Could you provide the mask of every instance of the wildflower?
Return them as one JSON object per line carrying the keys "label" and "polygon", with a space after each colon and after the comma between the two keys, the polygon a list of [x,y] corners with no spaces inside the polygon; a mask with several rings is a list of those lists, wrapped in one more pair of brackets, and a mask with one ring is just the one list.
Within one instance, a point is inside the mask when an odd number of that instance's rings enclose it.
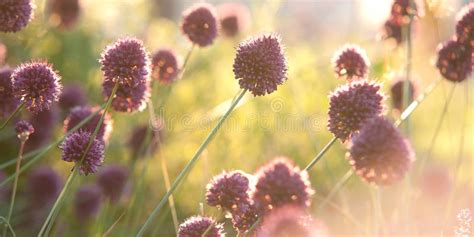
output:
{"label": "wildflower", "polygon": [[188,9],[183,13],[183,16],[181,28],[183,32],[188,38],[192,43],[196,44],[201,47],[204,47],[212,44],[217,35],[217,27],[216,12],[213,6],[209,4],[205,3],[199,3],[194,5]]}
{"label": "wildflower", "polygon": [[161,49],[153,54],[151,66],[152,66],[152,77],[157,80],[163,83],[167,84],[171,83],[175,80],[178,75],[180,68],[180,63],[178,58],[176,54],[173,50],[169,49]]}
{"label": "wildflower", "polygon": [[[96,112],[101,109],[99,107],[77,106],[72,109],[67,117],[64,122],[64,131],[67,132],[76,126],[92,114]],[[96,138],[105,142],[109,140],[110,135],[112,131],[112,127],[113,121],[109,113],[106,114],[97,134]],[[104,111],[100,111],[102,112],[97,113],[86,123],[82,127],[77,130],[81,131],[85,131],[92,134],[100,120],[100,119]]]}
{"label": "wildflower", "polygon": [[3,66],[5,67],[0,68],[0,117],[7,117],[12,113],[13,113],[18,106],[19,104],[19,100],[13,95],[11,75],[13,71],[7,66]]}
{"label": "wildflower", "polygon": [[[67,136],[63,142],[60,147],[62,150],[62,160],[69,162],[75,162],[79,169],[80,173],[86,175],[97,172],[99,166],[103,163],[104,157],[104,143],[96,138],[94,138],[89,150],[84,157],[84,153],[88,145],[91,134],[85,131],[79,131],[71,134]],[[83,157],[82,163],[80,162]]]}
{"label": "wildflower", "polygon": [[110,165],[103,168],[98,174],[98,183],[101,188],[103,193],[105,197],[110,198],[111,202],[115,202],[119,201],[122,195],[126,185],[128,177],[128,170],[126,167],[118,165]]}
{"label": "wildflower", "polygon": [[[126,85],[119,85],[119,86],[112,101],[111,107],[117,111],[122,112],[130,112],[141,111],[146,108],[146,105],[150,97],[150,80],[145,80],[138,83],[135,87],[131,87]],[[108,98],[112,92],[113,88],[115,84],[112,80],[105,80],[103,84],[103,93],[104,97]]]}
{"label": "wildflower", "polygon": [[438,57],[436,65],[440,72],[443,77],[448,80],[454,82],[461,82],[468,78],[472,71],[473,65],[472,52],[469,45],[467,46],[454,40],[450,40],[438,46]]}
{"label": "wildflower", "polygon": [[250,198],[249,197],[249,180],[246,174],[240,171],[234,171],[232,172],[224,172],[217,176],[215,176],[207,186],[206,201],[211,206],[218,206],[223,208],[226,210],[231,211],[238,208],[241,203],[248,203]]}
{"label": "wildflower", "polygon": [[239,233],[244,233],[250,229],[257,220],[258,218],[257,210],[256,210],[254,205],[250,202],[243,202],[239,204],[237,208],[232,210],[230,214],[232,220],[233,226],[233,227],[239,231]]}
{"label": "wildflower", "polygon": [[228,37],[234,37],[243,32],[247,29],[250,22],[250,14],[248,9],[245,5],[237,3],[225,3],[218,6],[217,10],[220,23],[220,28],[223,34]]}
{"label": "wildflower", "polygon": [[[135,127],[130,136],[127,144],[131,150],[133,158],[139,158],[144,156],[148,152],[152,154],[156,152],[159,148],[160,143],[162,142],[164,138],[162,120],[158,121],[161,125],[157,127],[153,128],[146,125],[142,125]],[[150,135],[147,139],[147,132],[150,132]],[[152,131],[148,131],[149,128]]]}
{"label": "wildflower", "polygon": [[395,20],[391,18],[385,22],[383,27],[382,38],[385,39],[394,39],[398,45],[402,43],[402,26],[395,21]]}
{"label": "wildflower", "polygon": [[408,83],[408,90],[407,92],[409,97],[408,102],[409,103],[414,100],[416,92],[416,88],[412,81],[410,80],[399,79],[393,83],[390,91],[391,93],[392,104],[393,108],[399,111],[403,110],[403,106],[404,100],[403,101],[404,89],[404,83]]}
{"label": "wildflower", "polygon": [[79,17],[80,13],[80,4],[79,0],[49,0],[49,9],[52,15],[55,19],[59,21],[59,26],[63,28],[68,29],[72,28],[76,23]]}
{"label": "wildflower", "polygon": [[333,65],[335,72],[338,77],[345,77],[349,80],[356,79],[362,79],[366,77],[368,73],[368,69],[370,65],[370,63],[364,50],[356,45],[346,45],[337,51],[333,57]]}
{"label": "wildflower", "polygon": [[69,86],[65,86],[59,98],[59,104],[60,108],[64,111],[69,112],[69,110],[77,106],[83,106],[87,104],[87,99],[86,94],[82,87],[78,85],[67,85]]}
{"label": "wildflower", "polygon": [[36,207],[43,207],[47,205],[52,203],[56,199],[60,192],[62,187],[63,183],[60,176],[51,168],[46,166],[42,166],[32,170],[28,177],[27,181],[27,185],[26,189],[28,198],[31,204]]}
{"label": "wildflower", "polygon": [[17,137],[23,142],[25,142],[27,139],[28,141],[29,136],[34,133],[35,129],[34,128],[29,122],[24,120],[21,120],[17,122],[15,126],[15,130],[17,134]]}
{"label": "wildflower", "polygon": [[403,25],[408,24],[410,20],[410,16],[417,16],[415,15],[419,14],[418,11],[419,10],[415,0],[394,0],[394,1],[391,8],[391,16],[398,24]]}
{"label": "wildflower", "polygon": [[194,216],[187,219],[179,226],[178,237],[201,237],[205,232],[207,237],[224,237],[225,235],[223,232],[223,227],[221,224],[217,224],[212,218],[199,216]]}
{"label": "wildflower", "polygon": [[35,129],[35,133],[31,134],[26,144],[25,151],[32,151],[45,145],[49,143],[53,137],[54,129],[59,120],[59,112],[54,103],[50,110],[46,110],[39,112],[36,114],[30,114],[28,121],[32,124]]}
{"label": "wildflower", "polygon": [[19,31],[25,27],[29,22],[32,18],[33,12],[33,4],[31,0],[2,0],[0,3],[0,31],[5,32],[15,32]]}
{"label": "wildflower", "polygon": [[457,40],[462,43],[466,45],[471,45],[471,51],[473,47],[474,49],[474,3],[470,3],[462,8],[460,12],[458,14],[456,18],[457,21],[456,26],[456,32]]}
{"label": "wildflower", "polygon": [[75,214],[78,220],[83,221],[96,216],[100,208],[101,202],[101,194],[100,189],[97,185],[93,184],[88,184],[90,185],[85,185],[79,188],[75,196],[74,202],[74,206]]}

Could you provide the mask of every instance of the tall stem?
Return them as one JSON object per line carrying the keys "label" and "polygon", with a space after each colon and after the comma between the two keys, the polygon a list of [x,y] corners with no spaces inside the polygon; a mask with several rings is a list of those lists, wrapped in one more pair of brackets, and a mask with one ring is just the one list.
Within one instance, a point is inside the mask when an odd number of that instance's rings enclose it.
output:
{"label": "tall stem", "polygon": [[210,142],[211,142],[217,132],[221,127],[230,114],[234,109],[238,103],[243,97],[247,90],[243,89],[240,93],[238,98],[234,101],[224,115],[220,119],[216,125],[211,131],[203,142],[198,149],[190,161],[186,165],[173,183],[169,190],[166,193],[158,204],[151,213],[137,234],[137,237],[143,236],[145,232],[151,224],[151,223],[161,209],[168,200],[171,195],[177,188],[184,178],[192,169],[202,153]]}
{"label": "tall stem", "polygon": [[334,136],[325,146],[317,155],[306,167],[304,170],[308,171],[319,161],[332,146],[337,140],[336,136],[335,138]]}
{"label": "tall stem", "polygon": [[23,109],[25,103],[23,101],[15,110],[14,112],[10,114],[10,115],[7,119],[0,127],[0,131],[2,131],[6,126],[14,117],[17,114]]}

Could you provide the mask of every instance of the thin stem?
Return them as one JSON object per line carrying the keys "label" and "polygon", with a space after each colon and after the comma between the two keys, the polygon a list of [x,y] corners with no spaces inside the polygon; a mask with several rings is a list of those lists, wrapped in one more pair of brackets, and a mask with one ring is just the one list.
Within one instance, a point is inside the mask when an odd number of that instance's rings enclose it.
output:
{"label": "thin stem", "polygon": [[[403,99],[402,103],[402,107],[404,110],[409,103],[410,103],[411,93],[409,89],[411,75],[412,61],[412,39],[411,35],[412,28],[413,14],[412,12],[408,12],[408,23],[405,28],[406,47],[405,70],[405,79],[403,83],[402,99]],[[407,119],[405,128],[407,133],[407,135],[409,135],[410,129],[409,120]],[[409,0],[408,5],[409,3],[409,9],[414,9],[413,2],[413,0]]]}
{"label": "thin stem", "polygon": [[0,215],[0,220],[3,221],[10,231],[12,233],[13,237],[16,237],[16,232],[15,234],[14,230],[10,224],[6,219],[5,217],[1,216]]}
{"label": "thin stem", "polygon": [[317,155],[306,167],[304,170],[308,171],[319,161],[332,146],[337,140],[336,136],[335,138],[334,136]]}
{"label": "thin stem", "polygon": [[[176,234],[178,234],[179,225],[179,221],[177,215],[177,213],[174,201],[173,195],[170,195],[169,200],[168,199],[172,218]],[[164,156],[161,156],[161,166],[165,183],[166,190],[169,191],[170,189],[170,181],[168,172],[167,167],[166,161]]]}
{"label": "thin stem", "polygon": [[211,131],[203,142],[198,149],[190,161],[186,165],[173,183],[169,190],[166,193],[158,204],[151,213],[137,234],[138,237],[143,236],[148,227],[152,224],[151,223],[158,213],[160,211],[171,195],[177,188],[184,178],[191,170],[194,166],[194,164],[198,161],[200,156],[207,146],[212,140],[217,132],[223,124],[223,123],[231,113],[234,109],[238,103],[244,96],[247,90],[243,89],[240,93],[239,97],[231,105],[227,111],[220,119],[216,125]]}
{"label": "thin stem", "polygon": [[125,214],[126,212],[124,211],[118,218],[107,230],[102,236],[102,237],[106,237],[111,233],[113,229],[120,221]]}
{"label": "thin stem", "polygon": [[349,169],[344,175],[336,184],[334,187],[324,199],[318,207],[318,212],[320,212],[323,208],[332,198],[347,182],[352,176],[354,172],[352,169]]}
{"label": "thin stem", "polygon": [[5,128],[8,123],[13,119],[15,115],[19,113],[23,108],[25,103],[23,101],[15,110],[14,112],[10,114],[10,115],[5,122],[1,125],[0,130],[1,131]]}

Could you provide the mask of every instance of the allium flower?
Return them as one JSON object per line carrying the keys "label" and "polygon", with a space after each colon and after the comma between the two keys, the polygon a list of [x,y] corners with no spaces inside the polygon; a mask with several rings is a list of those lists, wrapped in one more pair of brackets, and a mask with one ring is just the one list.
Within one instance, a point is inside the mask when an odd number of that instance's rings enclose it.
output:
{"label": "allium flower", "polygon": [[404,99],[403,98],[405,84],[403,83],[408,83],[408,93],[409,97],[408,102],[409,103],[415,99],[416,93],[416,88],[412,81],[410,80],[398,79],[400,80],[397,80],[392,84],[390,92],[391,92],[392,105],[395,110],[401,111],[403,108]]}
{"label": "allium flower", "polygon": [[225,235],[223,232],[223,227],[221,224],[217,224],[212,218],[199,216],[194,216],[187,219],[179,226],[178,237],[199,237],[203,235],[207,230],[206,237],[224,237]]}
{"label": "allium flower", "polygon": [[3,117],[7,117],[12,113],[13,113],[18,106],[19,104],[19,100],[15,97],[14,97],[12,89],[12,82],[11,78],[12,70],[7,66],[0,68],[0,118]]}
{"label": "allium flower", "polygon": [[63,183],[60,176],[51,168],[46,166],[41,166],[31,171],[28,177],[26,187],[27,196],[31,204],[35,207],[43,207],[55,201],[61,190]]}
{"label": "allium flower", "polygon": [[272,34],[266,34],[261,36],[248,39],[240,44],[237,50],[236,56],[234,60],[233,69],[235,77],[238,81],[241,88],[251,91],[253,95],[258,96],[269,94],[276,90],[278,85],[281,85],[287,78],[287,64],[280,38],[279,36]]}
{"label": "allium flower", "polygon": [[[94,113],[100,109],[99,107],[77,106],[72,109],[67,117],[64,122],[64,131],[67,132],[76,126],[89,116]],[[105,142],[109,140],[110,135],[112,131],[112,127],[113,121],[109,113],[106,113],[103,122],[100,127],[96,138]],[[84,131],[88,132],[92,134],[94,131],[104,111],[101,111],[93,116],[91,119],[80,128],[79,127],[78,131]]]}
{"label": "allium flower", "polygon": [[[142,125],[135,127],[130,136],[127,144],[131,150],[133,158],[139,158],[145,156],[148,151],[152,154],[156,152],[159,147],[160,142],[163,141],[164,136],[163,133],[163,125],[156,128],[151,131],[151,135],[147,143],[147,140],[146,142],[148,129],[153,129],[145,125]],[[161,119],[159,123],[162,123]]]}
{"label": "allium flower", "polygon": [[223,34],[228,37],[234,37],[241,33],[247,29],[250,22],[250,14],[248,9],[245,5],[237,3],[225,3],[218,6],[217,9],[219,19],[221,28],[220,28]]}
{"label": "allium flower", "polygon": [[306,171],[302,171],[285,158],[277,158],[261,168],[256,175],[257,182],[252,196],[258,213],[262,215],[268,211],[271,211],[272,209],[286,205],[295,205],[303,207],[308,207],[311,201],[310,197],[315,192],[312,188]]}
{"label": "allium flower", "polygon": [[[122,112],[128,112],[141,111],[146,108],[146,105],[150,97],[150,80],[144,80],[134,87],[132,87],[125,85],[119,85],[116,94],[112,101],[111,107],[117,111]],[[103,93],[104,97],[108,98],[112,92],[113,88],[115,84],[112,80],[105,80],[103,84]]]}
{"label": "allium flower", "polygon": [[394,19],[390,18],[390,19],[386,21],[383,28],[382,37],[384,39],[394,39],[398,45],[402,43],[403,38],[402,37],[402,26],[395,21]]}
{"label": "allium flower", "polygon": [[89,132],[83,131],[79,131],[71,134],[67,136],[63,142],[60,147],[62,150],[62,160],[69,162],[75,162],[79,169],[80,173],[86,175],[97,172],[99,166],[103,163],[104,157],[104,143],[96,138],[95,137],[90,148],[83,160],[82,165],[80,163],[90,139],[91,135]]}
{"label": "allium flower", "polygon": [[233,210],[231,213],[232,223],[233,223],[233,227],[239,231],[239,233],[244,233],[251,228],[253,224],[257,221],[258,217],[257,211],[255,208],[255,206],[249,203],[243,203],[245,204],[240,204],[238,208]]}
{"label": "allium flower", "polygon": [[49,110],[53,102],[58,101],[62,88],[60,82],[60,76],[53,70],[51,66],[46,63],[36,62],[32,62],[30,63],[26,63],[21,65],[15,69],[12,75],[13,85],[13,94],[23,103],[25,103],[26,108],[30,111],[36,113],[45,110]]}
{"label": "allium flower", "polygon": [[27,139],[28,141],[29,136],[34,133],[35,129],[34,128],[28,121],[24,120],[21,120],[17,122],[15,126],[15,130],[17,134],[17,137],[23,142],[25,142]]}
{"label": "allium flower", "polygon": [[119,201],[122,195],[126,185],[128,177],[128,170],[126,167],[118,165],[110,165],[103,168],[98,174],[98,179],[97,181],[102,190],[102,193],[113,202]]}
{"label": "allium flower", "polygon": [[448,196],[453,188],[453,177],[451,176],[448,168],[443,166],[432,166],[425,170],[421,176],[419,184],[420,190],[422,195],[435,199],[438,199],[448,197]]}
{"label": "allium flower", "polygon": [[35,133],[31,134],[26,144],[25,151],[31,151],[41,147],[50,142],[53,137],[54,127],[58,123],[59,119],[59,112],[56,105],[54,103],[50,110],[45,110],[40,112],[36,114],[31,114],[28,120],[33,126],[35,129]]}
{"label": "allium flower", "polygon": [[217,35],[218,27],[216,17],[216,12],[213,6],[209,4],[205,3],[199,3],[194,5],[188,9],[183,13],[183,16],[181,28],[183,32],[188,38],[192,43],[196,44],[201,47],[204,47],[212,44]]}
{"label": "allium flower", "polygon": [[461,82],[468,78],[472,72],[473,64],[472,51],[469,46],[467,46],[454,40],[450,40],[438,46],[438,57],[436,65],[440,72],[443,77],[448,80],[454,82]]}
{"label": "allium flower", "polygon": [[5,32],[15,32],[19,31],[26,26],[31,19],[33,14],[33,4],[31,0],[2,0],[0,3],[0,31]]}
{"label": "allium flower", "polygon": [[7,49],[5,45],[1,42],[0,43],[0,66],[4,64],[5,62],[5,61],[7,54]]}
{"label": "allium flower", "polygon": [[78,85],[67,85],[69,86],[65,86],[59,98],[59,105],[63,111],[67,112],[71,109],[77,106],[83,106],[87,104],[87,99],[86,94],[82,87]]}
{"label": "allium flower", "polygon": [[152,59],[151,68],[152,66],[152,78],[166,84],[173,82],[177,77],[180,70],[180,61],[178,57],[174,51],[170,49],[161,49],[153,54]]}
{"label": "allium flower", "polygon": [[143,45],[142,41],[135,38],[127,38],[129,37],[120,39],[116,42],[107,46],[101,56],[100,62],[101,64],[101,69],[105,78],[104,83],[111,82],[112,88],[116,81],[123,87],[127,89],[134,88],[142,84],[146,81],[149,74],[149,56]]}
{"label": "allium flower", "polygon": [[241,203],[249,203],[249,179],[245,173],[241,171],[226,172],[224,171],[219,175],[214,177],[211,181],[207,186],[206,200],[208,205],[221,207],[226,210],[231,211],[238,208]]}
{"label": "allium flower", "polygon": [[362,79],[367,76],[370,63],[367,57],[365,50],[356,45],[345,45],[335,53],[332,59],[334,70],[338,77],[345,77],[349,80],[356,79]]}
{"label": "allium flower", "polygon": [[416,2],[416,0],[394,0],[394,1],[391,8],[391,16],[397,23],[402,25],[407,24],[409,23],[410,19],[409,20],[410,15],[416,16],[418,13],[417,14],[418,8]]}
{"label": "allium flower", "polygon": [[363,81],[358,81],[340,87],[330,94],[330,99],[329,118],[328,125],[329,129],[336,137],[344,142],[355,132],[359,130],[365,122],[366,120],[379,115],[383,112],[383,105],[384,95],[379,92],[380,88],[380,85],[371,82]]}
{"label": "allium flower", "polygon": [[52,15],[59,21],[58,23],[60,27],[68,29],[73,27],[77,21],[79,17],[80,13],[80,4],[79,0],[50,0],[49,5],[49,9]]}
{"label": "allium flower", "polygon": [[75,214],[78,220],[83,221],[87,220],[87,219],[95,217],[98,213],[101,203],[101,193],[100,188],[94,184],[84,185],[84,186],[80,187],[75,196],[74,202],[74,206]]}
{"label": "allium flower", "polygon": [[457,19],[456,28],[456,32],[457,40],[462,43],[471,46],[471,49],[474,48],[474,3],[470,3],[462,8],[460,12],[458,14],[456,18]]}
{"label": "allium flower", "polygon": [[406,140],[392,123],[383,117],[376,117],[366,122],[358,134],[353,137],[352,142],[347,158],[355,171],[361,178],[367,182],[379,185],[389,185],[403,178],[405,174],[410,168],[414,159],[414,155],[410,143]]}

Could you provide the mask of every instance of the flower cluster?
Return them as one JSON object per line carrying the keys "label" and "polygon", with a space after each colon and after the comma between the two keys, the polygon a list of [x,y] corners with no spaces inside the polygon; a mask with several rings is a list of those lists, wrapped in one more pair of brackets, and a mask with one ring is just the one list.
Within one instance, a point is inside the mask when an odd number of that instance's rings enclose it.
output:
{"label": "flower cluster", "polygon": [[80,13],[80,9],[81,9],[79,0],[49,0],[49,9],[52,15],[53,20],[55,20],[60,27],[65,29],[69,29],[73,27],[76,23],[79,17]]}
{"label": "flower cluster", "polygon": [[404,100],[403,96],[404,92],[405,83],[408,83],[408,100],[406,101],[410,102],[413,101],[416,95],[416,88],[414,84],[411,80],[398,79],[393,83],[390,90],[392,103],[393,108],[399,111],[402,111],[403,107]]}
{"label": "flower cluster", "polygon": [[[150,127],[146,125],[140,125],[135,127],[132,132],[127,144],[131,151],[132,156],[134,159],[144,157],[147,153],[154,154],[159,148],[159,146],[162,142],[164,138],[163,125],[156,127]],[[160,124],[164,122],[160,120]]]}
{"label": "flower cluster", "polygon": [[356,79],[363,79],[367,77],[369,67],[370,63],[366,54],[363,49],[356,45],[345,45],[339,50],[334,55],[332,60],[335,73],[339,77],[345,77],[349,80]]}
{"label": "flower cluster", "polygon": [[198,3],[186,10],[183,14],[183,18],[181,27],[182,31],[188,38],[192,43],[196,44],[201,47],[203,47],[211,45],[217,36],[218,26],[216,15],[216,11],[212,5],[205,3]]}
{"label": "flower cluster", "polygon": [[460,12],[458,14],[456,18],[457,19],[456,28],[456,37],[459,42],[471,46],[471,49],[474,48],[474,3],[470,3],[462,8]]}
{"label": "flower cluster", "polygon": [[89,143],[91,133],[84,131],[79,131],[71,134],[67,136],[63,142],[60,147],[62,150],[62,160],[69,162],[75,162],[77,167],[81,174],[87,175],[93,173],[97,173],[98,167],[102,165],[104,158],[104,143],[96,138],[93,139],[90,147],[87,153],[88,154],[84,154]]}
{"label": "flower cluster", "polygon": [[74,204],[74,209],[76,218],[81,221],[84,221],[97,215],[101,205],[101,192],[99,187],[95,184],[88,184],[80,187],[75,195]]}
{"label": "flower cluster", "polygon": [[97,181],[101,189],[104,196],[110,199],[111,202],[115,202],[119,201],[125,189],[127,183],[128,175],[128,170],[126,167],[118,165],[111,165],[102,169],[98,174],[98,179]]}
{"label": "flower cluster", "polygon": [[17,108],[19,104],[19,100],[15,97],[13,93],[11,75],[13,71],[7,66],[3,66],[5,67],[0,68],[0,117],[7,117]]}
{"label": "flower cluster", "polygon": [[22,142],[26,142],[24,141],[28,140],[29,136],[34,133],[35,129],[34,128],[29,122],[24,120],[21,120],[16,123],[15,130],[17,134],[17,136]]}
{"label": "flower cluster", "polygon": [[77,106],[83,106],[87,104],[87,99],[86,94],[82,87],[78,85],[67,85],[69,86],[65,86],[59,98],[59,105],[62,110],[67,113],[71,109]]}
{"label": "flower cluster", "polygon": [[179,226],[178,237],[192,237],[203,236],[206,232],[205,236],[212,237],[224,237],[225,235],[223,232],[223,227],[221,224],[217,224],[212,218],[200,216],[194,216],[187,219]]}
{"label": "flower cluster", "polygon": [[384,22],[383,33],[383,39],[394,39],[398,45],[402,42],[402,28],[404,27],[412,21],[411,18],[421,15],[421,10],[416,0],[394,0],[392,4],[390,14],[388,20]]}
{"label": "flower cluster", "polygon": [[171,49],[160,49],[153,54],[151,62],[152,72],[152,77],[157,80],[163,83],[168,84],[173,82],[177,77],[180,70],[180,61],[178,57],[175,52]]}
{"label": "flower cluster", "polygon": [[52,203],[56,199],[60,192],[63,184],[61,177],[51,168],[47,166],[42,166],[32,170],[28,177],[27,188],[26,190],[28,195],[29,201],[34,207],[42,207]]}
{"label": "flower cluster", "polygon": [[248,8],[244,5],[237,3],[225,3],[218,6],[217,10],[220,23],[220,29],[224,36],[229,37],[234,37],[240,34],[245,31],[248,27],[250,23],[250,14]]}
{"label": "flower cluster", "polygon": [[[77,106],[72,109],[67,117],[64,121],[64,131],[67,132],[71,130],[85,119],[93,114],[94,114],[90,120],[78,129],[78,131],[84,131],[88,132],[92,134],[100,120],[100,119],[104,111],[98,112],[101,108],[97,107],[81,106]],[[96,136],[96,138],[107,143],[110,136],[112,129],[113,121],[110,114],[106,113],[103,121]]]}
{"label": "flower cluster", "polygon": [[19,31],[25,27],[29,22],[32,18],[33,14],[33,4],[31,0],[2,0],[0,3],[0,31],[5,32],[15,32]]}

